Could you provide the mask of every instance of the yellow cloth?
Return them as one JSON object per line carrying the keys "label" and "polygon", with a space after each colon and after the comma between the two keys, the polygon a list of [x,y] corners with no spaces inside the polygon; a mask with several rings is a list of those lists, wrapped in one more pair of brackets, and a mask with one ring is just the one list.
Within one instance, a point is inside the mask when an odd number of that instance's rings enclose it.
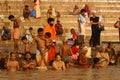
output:
{"label": "yellow cloth", "polygon": [[91,55],[91,47],[88,47],[88,52],[87,50],[86,57],[88,58],[92,58]]}

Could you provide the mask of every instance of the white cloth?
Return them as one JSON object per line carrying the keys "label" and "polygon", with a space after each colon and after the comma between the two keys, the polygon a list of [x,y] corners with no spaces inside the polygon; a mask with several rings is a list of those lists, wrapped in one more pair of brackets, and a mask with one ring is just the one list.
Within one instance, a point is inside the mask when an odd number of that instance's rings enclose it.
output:
{"label": "white cloth", "polygon": [[56,15],[54,7],[52,10],[52,16],[54,16],[55,18]]}
{"label": "white cloth", "polygon": [[99,22],[102,22],[103,21],[103,17],[101,16],[99,16]]}
{"label": "white cloth", "polygon": [[70,33],[65,33],[65,39],[67,40],[72,38],[72,34],[69,32]]}
{"label": "white cloth", "polygon": [[29,30],[25,30],[27,31],[25,32],[27,40],[31,43],[33,40],[33,38]]}
{"label": "white cloth", "polygon": [[3,37],[4,31],[3,29],[1,34]]}
{"label": "white cloth", "polygon": [[[40,53],[40,52],[37,48],[36,50],[36,55],[39,55]],[[47,55],[45,56],[48,56],[48,52],[44,53]]]}
{"label": "white cloth", "polygon": [[81,28],[81,34],[79,31],[80,30],[78,26],[78,30],[79,35],[84,35],[85,37],[85,29],[86,21],[84,16],[80,15],[78,17],[79,22],[80,20]]}

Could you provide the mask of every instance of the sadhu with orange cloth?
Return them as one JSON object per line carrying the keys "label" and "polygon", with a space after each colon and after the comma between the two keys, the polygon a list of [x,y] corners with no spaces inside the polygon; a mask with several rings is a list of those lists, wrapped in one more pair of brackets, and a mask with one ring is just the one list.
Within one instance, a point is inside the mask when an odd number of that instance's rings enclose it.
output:
{"label": "sadhu with orange cloth", "polygon": [[47,22],[49,23],[44,27],[44,34],[47,32],[51,33],[51,35],[50,39],[53,40],[55,39],[56,35],[56,31],[54,25],[54,19],[52,18],[48,18]]}
{"label": "sadhu with orange cloth", "polygon": [[[54,25],[54,19],[52,18],[48,18],[47,22],[49,23],[44,27],[44,34],[47,32],[51,33],[51,35],[50,40],[53,41],[55,39],[56,35],[56,31]],[[51,45],[49,50],[48,53],[48,58],[49,62],[53,60],[55,55],[56,49],[55,50],[55,45]]]}

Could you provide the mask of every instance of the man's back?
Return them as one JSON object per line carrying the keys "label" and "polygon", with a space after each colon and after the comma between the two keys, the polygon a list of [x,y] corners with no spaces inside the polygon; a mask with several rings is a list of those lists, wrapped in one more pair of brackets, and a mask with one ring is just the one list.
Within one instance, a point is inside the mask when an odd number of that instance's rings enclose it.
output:
{"label": "man's back", "polygon": [[72,55],[71,50],[69,46],[70,45],[64,44],[61,46],[60,53],[60,55],[63,56],[68,56]]}

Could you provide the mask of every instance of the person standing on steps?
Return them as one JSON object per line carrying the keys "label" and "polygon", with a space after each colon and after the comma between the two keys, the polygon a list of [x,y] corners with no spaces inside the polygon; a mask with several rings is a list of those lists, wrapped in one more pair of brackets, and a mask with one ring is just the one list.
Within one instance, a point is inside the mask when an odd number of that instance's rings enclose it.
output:
{"label": "person standing on steps", "polygon": [[83,43],[82,44],[84,43],[85,35],[85,27],[86,23],[85,14],[86,12],[83,8],[82,10],[81,8],[80,13],[78,16],[78,31],[79,35],[77,37],[77,44]]}
{"label": "person standing on steps", "polygon": [[11,15],[7,18],[12,21],[13,21],[13,30],[11,32],[11,37],[14,41],[14,51],[17,52],[18,52],[19,45],[18,44],[19,39],[20,35],[20,30],[19,26],[20,28],[20,23],[18,19],[17,19],[12,15]]}
{"label": "person standing on steps", "polygon": [[34,8],[36,11],[36,19],[42,18],[41,17],[40,5],[41,1],[39,0],[34,0]]}
{"label": "person standing on steps", "polygon": [[90,20],[92,32],[91,38],[89,44],[91,45],[89,46],[95,47],[99,47],[100,43],[100,37],[101,31],[99,29],[99,25],[101,24],[99,20],[99,18],[96,14],[96,11],[94,10],[93,9],[92,14],[94,16],[90,17]]}

